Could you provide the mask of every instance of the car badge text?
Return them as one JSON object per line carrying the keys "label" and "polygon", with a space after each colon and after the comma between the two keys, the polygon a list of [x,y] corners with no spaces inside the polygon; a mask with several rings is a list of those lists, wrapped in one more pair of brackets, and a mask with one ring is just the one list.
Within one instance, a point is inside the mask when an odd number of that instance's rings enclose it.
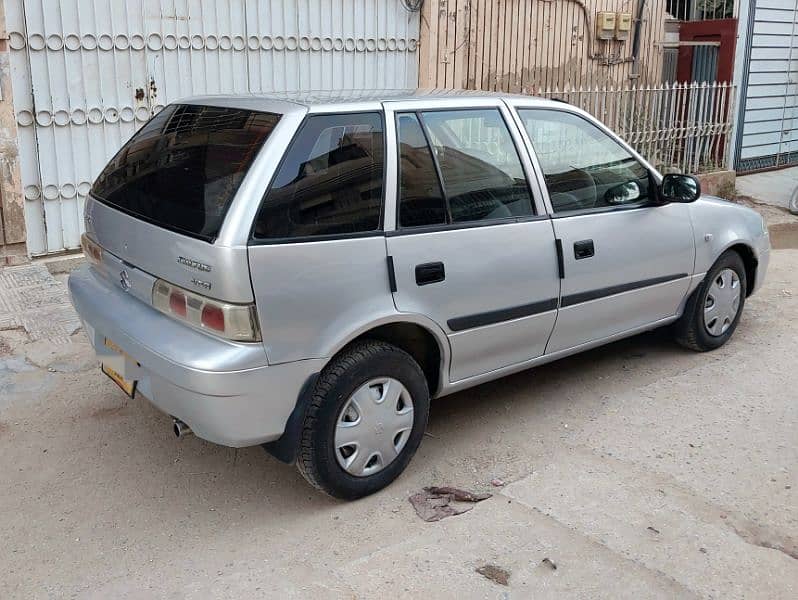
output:
{"label": "car badge text", "polygon": [[204,272],[209,272],[212,270],[211,266],[193,259],[184,257],[182,256],[178,256],[177,261],[178,263],[193,269]]}
{"label": "car badge text", "polygon": [[192,278],[191,283],[195,285],[196,286],[203,288],[207,290],[210,290],[212,286],[210,282],[203,281],[195,278]]}

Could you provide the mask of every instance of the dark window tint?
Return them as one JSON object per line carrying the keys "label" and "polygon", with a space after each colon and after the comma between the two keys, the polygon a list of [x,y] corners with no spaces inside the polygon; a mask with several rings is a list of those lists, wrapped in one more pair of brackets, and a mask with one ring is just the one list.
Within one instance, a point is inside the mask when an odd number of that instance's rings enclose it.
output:
{"label": "dark window tint", "polygon": [[519,109],[519,114],[530,138],[544,174],[554,212],[597,209],[620,206],[641,206],[649,201],[649,172],[631,153],[594,124],[576,114],[557,110],[533,109]]}
{"label": "dark window tint", "polygon": [[140,130],[107,165],[95,182],[92,193],[99,200],[161,226],[208,240],[215,238],[219,231],[227,209],[255,156],[279,119],[278,115],[237,109],[190,105],[172,105],[166,107]]}
{"label": "dark window tint", "polygon": [[254,234],[256,238],[286,238],[367,232],[379,229],[383,189],[383,161],[384,149],[382,119],[376,112],[359,114],[319,115],[308,117],[290,146],[260,209],[255,225]]}
{"label": "dark window tint", "polygon": [[404,227],[444,224],[447,222],[447,214],[446,203],[442,193],[431,152],[416,114],[400,114],[397,119],[400,163],[399,169],[400,177],[400,193],[399,224]]}
{"label": "dark window tint", "polygon": [[452,222],[457,223],[525,216],[532,215],[531,196],[518,153],[505,123],[498,109],[468,109],[470,110],[431,111],[422,113],[422,121],[427,130],[443,180],[443,190],[448,203]]}

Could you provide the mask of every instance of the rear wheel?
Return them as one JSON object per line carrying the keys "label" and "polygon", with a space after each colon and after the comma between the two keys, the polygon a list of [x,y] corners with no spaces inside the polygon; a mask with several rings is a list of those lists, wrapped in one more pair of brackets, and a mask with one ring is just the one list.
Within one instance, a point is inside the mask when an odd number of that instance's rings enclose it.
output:
{"label": "rear wheel", "polygon": [[739,254],[733,251],[727,251],[714,264],[701,284],[688,300],[684,313],[675,326],[676,340],[682,345],[695,351],[707,351],[715,349],[725,344],[732,335],[739,321],[744,306],[747,287],[745,266]]}
{"label": "rear wheel", "polygon": [[336,357],[322,372],[315,386],[303,425],[297,465],[303,476],[315,487],[335,497],[353,499],[373,493],[391,483],[406,467],[419,445],[427,423],[429,407],[429,393],[423,372],[414,359],[401,349],[382,341],[361,341],[353,344]]}

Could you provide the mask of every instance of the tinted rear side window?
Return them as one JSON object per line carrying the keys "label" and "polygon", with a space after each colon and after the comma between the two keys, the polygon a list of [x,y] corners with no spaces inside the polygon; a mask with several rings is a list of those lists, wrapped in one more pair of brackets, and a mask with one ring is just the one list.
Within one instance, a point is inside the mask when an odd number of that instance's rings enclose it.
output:
{"label": "tinted rear side window", "polygon": [[399,227],[435,226],[519,218],[533,215],[532,199],[520,158],[509,131],[498,108],[434,110],[415,113],[400,113],[397,117],[397,126],[400,162],[399,177]]}
{"label": "tinted rear side window", "polygon": [[415,114],[400,114],[397,118],[397,125],[400,162],[399,168],[400,180],[399,219],[401,227],[426,226],[443,224],[447,222],[447,206],[441,188],[432,155],[421,126]]}
{"label": "tinted rear side window", "polygon": [[169,105],[136,133],[104,169],[95,182],[92,193],[99,200],[152,223],[183,233],[211,241],[217,236],[227,210],[255,156],[279,120],[279,115],[240,109],[191,105]]}
{"label": "tinted rear side window", "polygon": [[443,187],[449,206],[452,223],[459,223],[528,216],[532,214],[532,200],[519,155],[504,121],[498,109],[475,109],[469,110],[431,111],[422,113],[422,121],[427,130],[441,172]]}
{"label": "tinted rear side window", "polygon": [[384,143],[382,119],[380,113],[353,113],[316,115],[308,117],[290,146],[259,211],[253,231],[255,239],[276,239],[362,233],[378,230],[380,226],[383,192]]}

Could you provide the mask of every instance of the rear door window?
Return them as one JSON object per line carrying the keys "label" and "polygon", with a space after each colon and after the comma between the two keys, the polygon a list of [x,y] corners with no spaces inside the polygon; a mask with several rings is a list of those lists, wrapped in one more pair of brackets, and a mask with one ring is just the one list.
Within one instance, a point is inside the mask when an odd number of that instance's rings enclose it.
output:
{"label": "rear door window", "polygon": [[447,205],[443,194],[433,158],[423,130],[415,113],[397,115],[397,130],[400,162],[399,169],[400,184],[399,213],[399,223],[401,227],[441,225],[447,223],[448,215]]}
{"label": "rear door window", "polygon": [[92,189],[92,195],[99,200],[141,219],[191,236],[211,241],[217,236],[227,210],[253,160],[279,120],[279,115],[233,108],[178,104],[167,106],[139,130],[102,171]]}
{"label": "rear door window", "polygon": [[382,117],[380,113],[324,114],[309,116],[292,142],[264,199],[254,225],[253,237],[257,240],[334,236],[374,232],[380,229],[383,196],[384,160],[384,141]]}
{"label": "rear door window", "polygon": [[532,198],[518,152],[498,108],[482,109],[439,110],[399,114],[397,118],[400,164],[399,223],[402,227],[443,224],[456,224],[526,217],[533,214]]}

